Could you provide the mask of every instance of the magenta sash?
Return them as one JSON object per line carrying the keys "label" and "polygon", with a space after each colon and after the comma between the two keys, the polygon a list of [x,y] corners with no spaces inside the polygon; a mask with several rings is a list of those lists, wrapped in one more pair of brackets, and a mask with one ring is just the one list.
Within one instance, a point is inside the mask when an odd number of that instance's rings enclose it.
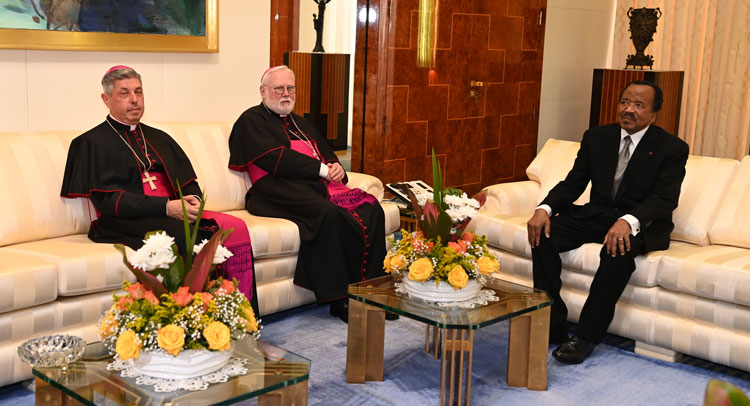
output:
{"label": "magenta sash", "polygon": [[[228,279],[237,278],[239,289],[250,301],[253,295],[253,262],[251,241],[247,225],[244,221],[236,217],[222,213],[204,210],[202,214],[202,218],[214,220],[224,230],[235,229],[223,244],[233,255],[222,264],[222,276]],[[165,174],[160,172],[150,172],[150,176],[157,177],[152,181],[157,188],[153,190],[148,182],[143,183],[144,194],[151,196],[167,197],[171,199],[175,196],[173,189]]]}
{"label": "magenta sash", "polygon": [[[377,199],[371,195],[358,188],[352,189],[341,183],[333,182],[326,182],[330,202],[351,212],[357,208],[364,204],[377,204]],[[308,156],[316,158],[309,144],[300,140],[290,140],[291,149]],[[248,164],[248,173],[252,183],[254,183],[269,173],[253,164]],[[315,142],[311,140],[312,146],[319,157],[322,156],[319,151]]]}

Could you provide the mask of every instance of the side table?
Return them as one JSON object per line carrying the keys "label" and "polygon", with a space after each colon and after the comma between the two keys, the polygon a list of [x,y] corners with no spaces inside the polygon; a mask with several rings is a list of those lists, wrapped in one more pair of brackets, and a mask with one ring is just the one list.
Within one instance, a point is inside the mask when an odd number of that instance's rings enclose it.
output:
{"label": "side table", "polygon": [[87,360],[87,353],[98,353],[101,343],[89,344],[83,360],[72,363],[65,368],[32,368],[36,379],[36,406],[69,405],[177,405],[183,404],[198,405],[229,405],[257,397],[259,406],[306,405],[310,364],[307,359],[261,340],[247,338],[236,343],[234,356],[247,359],[247,374],[231,377],[225,382],[212,384],[205,390],[158,393],[150,386],[136,384],[135,378],[123,378],[118,371],[107,371],[107,365],[112,359],[97,359]]}

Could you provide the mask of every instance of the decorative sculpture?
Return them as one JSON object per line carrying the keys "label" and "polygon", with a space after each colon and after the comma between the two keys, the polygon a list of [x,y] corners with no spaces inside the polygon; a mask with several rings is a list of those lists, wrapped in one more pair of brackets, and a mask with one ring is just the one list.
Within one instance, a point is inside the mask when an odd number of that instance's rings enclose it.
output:
{"label": "decorative sculpture", "polygon": [[318,3],[318,14],[313,14],[313,18],[314,28],[316,32],[316,43],[313,52],[325,52],[324,48],[322,44],[322,40],[324,25],[324,16],[326,5],[332,0],[314,0],[317,5]]}
{"label": "decorative sculpture", "polygon": [[652,55],[645,55],[644,51],[649,44],[653,40],[653,36],[656,31],[658,19],[661,17],[662,13],[659,8],[643,8],[635,9],[630,7],[627,14],[630,19],[630,24],[629,29],[636,53],[628,55],[626,61],[626,68],[631,65],[633,68],[640,67],[642,70],[647,65],[651,70],[654,62]]}

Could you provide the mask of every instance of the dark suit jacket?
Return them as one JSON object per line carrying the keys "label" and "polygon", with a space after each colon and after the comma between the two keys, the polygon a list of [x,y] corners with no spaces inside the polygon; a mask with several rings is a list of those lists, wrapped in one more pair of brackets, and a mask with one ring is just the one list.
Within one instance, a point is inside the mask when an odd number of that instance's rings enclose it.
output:
{"label": "dark suit jacket", "polygon": [[[639,235],[644,239],[646,252],[669,248],[669,235],[673,228],[672,211],[677,207],[681,185],[685,175],[685,165],[690,151],[686,143],[657,126],[651,125],[633,152],[615,198],[611,196],[613,181],[618,159],[621,129],[618,123],[589,129],[585,132],[573,167],[564,180],[553,188],[542,203],[551,206],[553,214],[566,213],[578,218],[594,218],[613,223],[624,214],[631,214],[639,220],[642,229]],[[582,206],[572,204],[584,191],[590,180],[592,185],[590,202]]]}

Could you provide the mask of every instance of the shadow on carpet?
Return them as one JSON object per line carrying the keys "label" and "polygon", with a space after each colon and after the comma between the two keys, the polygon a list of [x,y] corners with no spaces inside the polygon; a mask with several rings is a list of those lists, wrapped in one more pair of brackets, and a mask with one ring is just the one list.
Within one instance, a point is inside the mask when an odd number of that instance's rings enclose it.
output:
{"label": "shadow on carpet", "polygon": [[[568,366],[549,358],[548,391],[530,391],[523,388],[511,388],[506,385],[508,322],[502,322],[475,331],[471,401],[472,405],[545,406],[616,405],[620,406],[653,404],[663,406],[701,405],[707,382],[712,378],[728,381],[750,393],[750,378],[747,373],[722,367],[717,371],[690,365],[663,362],[634,354],[625,340],[610,335],[584,364]],[[265,317],[261,338],[312,360],[308,406],[402,406],[437,405],[440,393],[440,362],[424,351],[425,325],[403,317],[399,320],[386,322],[384,365],[384,381],[361,384],[347,384],[345,380],[347,325],[328,314],[327,306],[311,305]],[[34,404],[34,394],[18,383],[0,389],[0,405],[29,406]],[[241,404],[252,405],[257,402],[251,401]],[[705,361],[699,363],[714,365]]]}

